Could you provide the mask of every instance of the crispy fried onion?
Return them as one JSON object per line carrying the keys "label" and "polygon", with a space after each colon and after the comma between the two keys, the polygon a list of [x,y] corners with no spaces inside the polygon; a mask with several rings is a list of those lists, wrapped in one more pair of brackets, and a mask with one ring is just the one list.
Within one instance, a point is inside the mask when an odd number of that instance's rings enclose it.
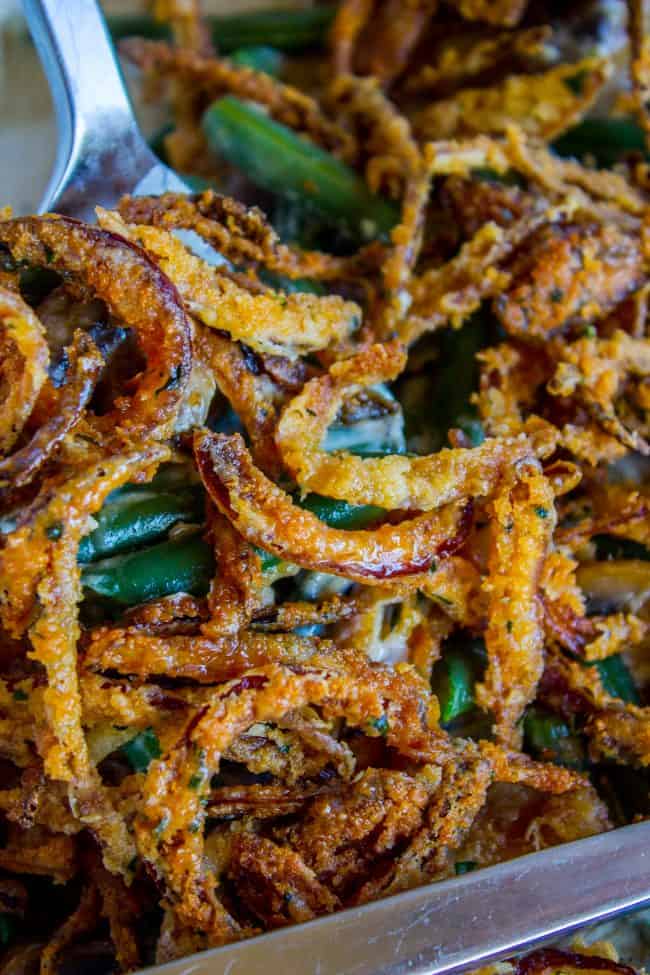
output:
{"label": "crispy fried onion", "polygon": [[116,318],[135,330],[147,360],[147,369],[141,376],[132,396],[117,398],[109,414],[94,418],[93,424],[101,433],[127,439],[145,436],[163,437],[170,432],[190,374],[191,366],[190,325],[175,288],[152,260],[137,247],[115,234],[63,217],[48,216],[21,218],[0,223],[0,238],[10,249],[14,257],[41,266],[46,266],[78,281],[80,286],[105,302]]}
{"label": "crispy fried onion", "polygon": [[163,758],[151,764],[144,787],[144,802],[134,824],[139,851],[165,884],[167,901],[181,922],[206,931],[211,943],[222,943],[237,936],[238,926],[215,897],[215,878],[201,857],[204,844],[202,829],[206,813],[202,800],[208,794],[210,777],[217,770],[221,755],[240,734],[257,722],[278,721],[285,713],[310,705],[319,707],[325,717],[342,716],[350,726],[363,728],[367,734],[385,734],[387,742],[405,756],[417,761],[439,762],[449,750],[443,735],[428,726],[421,710],[421,682],[412,671],[399,673],[368,663],[363,656],[340,652],[316,657],[306,666],[286,667],[273,664],[253,671],[220,688],[209,705],[195,712],[179,739]]}
{"label": "crispy fried onion", "polygon": [[46,379],[49,360],[49,351],[43,326],[28,305],[17,295],[0,287],[0,326],[2,330],[0,341],[0,393],[3,405],[0,421],[0,453],[5,454],[13,447],[36,402],[40,391]]}
{"label": "crispy fried onion", "polygon": [[526,955],[517,962],[512,975],[552,975],[560,971],[569,973],[578,972],[582,975],[602,975],[606,973],[613,975],[635,975],[635,970],[629,966],[618,962],[614,958],[602,957],[591,954],[562,950],[555,948],[543,948]]}
{"label": "crispy fried onion", "polygon": [[52,390],[55,399],[54,414],[34,434],[27,444],[0,462],[0,488],[18,488],[30,482],[38,471],[52,455],[65,436],[72,430],[83,414],[94,390],[103,365],[103,359],[92,340],[85,332],[76,331],[72,345],[66,354],[68,364],[66,380],[60,390]]}
{"label": "crispy fried onion", "polygon": [[430,331],[449,323],[457,327],[486,299],[498,295],[509,286],[512,277],[504,263],[539,226],[559,220],[570,209],[565,206],[547,208],[543,205],[530,213],[526,213],[505,230],[493,222],[485,223],[449,262],[413,277],[409,285],[412,304],[408,313],[399,324],[398,332],[403,341],[411,343],[426,331]]}
{"label": "crispy fried onion", "polygon": [[276,432],[276,442],[286,466],[303,491],[312,491],[355,504],[373,504],[389,509],[430,510],[464,497],[486,496],[495,488],[505,468],[531,454],[531,448],[526,439],[492,439],[473,449],[444,449],[435,454],[412,458],[395,455],[381,458],[362,458],[346,453],[327,453],[320,446],[331,422],[336,418],[344,399],[373,384],[394,379],[404,369],[405,355],[401,342],[394,341],[383,345],[373,345],[356,356],[333,365],[329,373],[308,382],[301,393],[284,408]]}
{"label": "crispy fried onion", "polygon": [[278,236],[257,206],[248,208],[238,201],[208,190],[195,196],[167,193],[157,197],[123,197],[118,206],[119,215],[129,224],[154,226],[169,230],[176,229],[193,230],[211,244],[225,257],[236,263],[247,262],[259,263],[272,270],[292,278],[306,277],[326,280],[356,278],[366,270],[378,267],[384,254],[382,245],[369,244],[353,257],[338,257],[315,251],[303,251],[281,243]]}
{"label": "crispy fried onion", "polygon": [[154,42],[139,38],[129,38],[120,45],[121,50],[128,59],[155,77],[178,79],[207,104],[223,94],[230,93],[265,106],[271,116],[281,123],[307,136],[328,150],[344,158],[354,157],[356,146],[350,134],[337,123],[326,116],[316,100],[293,86],[282,83],[268,74],[215,57],[205,58],[190,50],[175,48],[161,42]]}
{"label": "crispy fried onion", "polygon": [[528,4],[528,0],[462,0],[457,4],[460,15],[469,20],[479,20],[495,26],[513,27],[517,25],[523,16]]}
{"label": "crispy fried onion", "polygon": [[83,666],[91,670],[108,671],[145,678],[160,676],[189,679],[201,683],[212,684],[228,681],[251,668],[275,661],[285,664],[296,664],[306,662],[319,647],[319,640],[288,634],[277,634],[249,631],[226,637],[211,639],[195,635],[151,635],[137,627],[123,628],[100,627],[94,630],[83,656]]}
{"label": "crispy fried onion", "polygon": [[477,699],[481,706],[494,714],[497,739],[515,747],[522,741],[518,722],[527,704],[533,700],[544,666],[544,630],[538,595],[540,574],[549,549],[556,520],[552,488],[536,462],[523,461],[506,480],[493,503],[494,515],[486,588],[488,595],[488,621],[485,638],[488,655],[488,667],[484,682],[477,687]]}
{"label": "crispy fried onion", "polygon": [[593,104],[613,72],[609,60],[601,58],[587,58],[576,64],[563,64],[536,75],[513,75],[489,87],[463,89],[450,98],[432,103],[417,114],[414,123],[417,134],[424,139],[443,139],[489,132],[503,134],[512,123],[518,124],[528,136],[548,142],[579,121]]}
{"label": "crispy fried onion", "polygon": [[639,287],[643,278],[641,245],[638,239],[613,225],[608,226],[586,220],[543,227],[533,234],[518,253],[509,269],[513,279],[511,285],[495,302],[496,313],[509,334],[527,339],[544,339],[571,324],[587,325],[600,319]]}
{"label": "crispy fried onion", "polygon": [[635,406],[644,418],[648,408],[647,386],[631,390],[631,401],[625,424],[615,401],[629,379],[640,377],[646,380],[650,373],[650,347],[647,341],[630,337],[627,333],[618,330],[611,339],[585,338],[563,346],[560,351],[561,360],[547,387],[552,396],[576,399],[585,405],[598,425],[628,448],[647,455],[650,451],[650,446],[646,438],[647,422],[634,416]]}
{"label": "crispy fried onion", "polygon": [[328,527],[313,514],[296,506],[287,494],[266,478],[254,465],[241,437],[197,432],[195,439],[195,455],[200,474],[213,501],[245,538],[284,560],[307,568],[339,575],[368,584],[382,584],[385,580],[426,571],[436,559],[451,555],[462,543],[472,518],[470,502],[459,502],[402,522],[397,525],[385,524],[373,530],[342,530]]}
{"label": "crispy fried onion", "polygon": [[474,398],[487,431],[494,436],[512,436],[522,432],[527,433],[538,456],[547,457],[560,445],[581,461],[589,465],[620,459],[626,452],[625,445],[610,435],[582,409],[574,409],[570,400],[563,403],[570,416],[559,428],[533,411],[543,405],[543,387],[551,380],[555,363],[542,350],[514,342],[488,348],[478,354],[481,367],[479,392]]}
{"label": "crispy fried onion", "polygon": [[[393,0],[345,0],[338,8],[331,35],[334,68],[338,76],[349,74],[355,71],[374,75],[381,83],[388,83],[400,75],[406,66],[410,55],[426,29],[438,6],[438,0],[411,0],[406,4]],[[366,30],[371,24],[372,30],[371,39],[366,36]]]}
{"label": "crispy fried onion", "polygon": [[118,214],[98,208],[98,219],[101,226],[140,245],[152,256],[177,289],[188,311],[209,327],[227,332],[234,340],[242,341],[258,352],[295,358],[342,341],[359,325],[361,317],[360,307],[335,295],[319,296],[305,293],[285,294],[268,290],[259,294],[252,294],[233,280],[191,253],[180,240],[161,228],[138,225],[126,225]]}
{"label": "crispy fried onion", "polygon": [[169,456],[169,450],[162,446],[152,446],[100,461],[87,472],[72,477],[62,484],[45,486],[24,518],[22,526],[8,536],[0,555],[0,576],[3,582],[0,610],[5,628],[17,637],[28,628],[32,658],[42,664],[47,676],[47,686],[43,691],[37,721],[37,745],[49,777],[69,783],[70,801],[80,820],[95,830],[104,848],[107,865],[118,871],[124,870],[132,856],[132,844],[124,824],[112,806],[91,763],[82,727],[81,702],[77,672],[77,643],[80,633],[76,607],[81,597],[80,573],[76,561],[79,540],[87,529],[88,517],[98,510],[110,492],[135,477],[151,476],[160,462]]}
{"label": "crispy fried onion", "polygon": [[199,356],[206,362],[213,373],[220,389],[243,424],[250,439],[253,456],[260,467],[271,476],[276,476],[282,467],[275,443],[274,434],[277,421],[277,407],[283,398],[274,382],[261,368],[258,358],[246,348],[211,330],[202,329],[196,341]]}

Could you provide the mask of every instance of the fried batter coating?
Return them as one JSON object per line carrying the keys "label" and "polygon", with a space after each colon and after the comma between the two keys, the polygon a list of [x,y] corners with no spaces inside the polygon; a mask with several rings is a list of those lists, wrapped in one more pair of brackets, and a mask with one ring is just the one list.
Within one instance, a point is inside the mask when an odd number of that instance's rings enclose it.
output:
{"label": "fried batter coating", "polygon": [[125,439],[152,436],[162,437],[170,432],[191,368],[190,326],[175,289],[151,258],[128,242],[105,231],[62,217],[31,217],[0,223],[0,238],[10,249],[14,257],[76,277],[95,295],[103,300],[117,317],[136,330],[148,365],[133,396],[116,399],[112,412],[93,421],[99,432]]}
{"label": "fried batter coating", "polygon": [[256,262],[291,278],[313,278],[325,280],[353,278],[365,269],[376,267],[384,253],[384,248],[371,243],[351,257],[337,257],[317,251],[303,251],[281,243],[277,234],[257,207],[247,208],[238,201],[208,190],[194,197],[170,193],[155,197],[123,197],[119,204],[118,213],[129,224],[152,226],[170,230],[175,229],[193,230],[214,246],[223,256],[234,262]]}
{"label": "fried batter coating", "polygon": [[[601,118],[615,57],[573,36],[576,15],[519,0],[343,0],[334,18],[329,69],[315,49],[299,61],[283,57],[283,78],[300,79],[300,88],[216,55],[195,0],[156,0],[155,13],[171,26],[176,46],[134,40],[125,45],[157,97],[167,96],[173,130],[164,142],[172,167],[240,192],[245,203],[213,191],[122,199],[117,213],[98,209],[100,228],[61,217],[0,218],[0,817],[6,841],[0,851],[0,906],[39,942],[7,952],[3,970],[67,971],[100,944],[102,966],[125,971],[242,939],[492,863],[607,830],[612,826],[602,798],[619,773],[644,783],[650,766],[650,580],[647,472],[650,402],[647,314],[650,231],[648,166],[625,148],[614,170],[578,147],[593,127],[638,140],[628,119]],[[200,122],[212,98],[235,93],[354,168],[399,217],[389,234],[362,247],[298,199],[256,194],[252,180],[233,166],[217,173]],[[508,975],[588,971],[635,975],[616,961],[545,949],[506,965]],[[101,593],[101,578],[134,567],[161,588],[152,601],[122,609]],[[647,126],[647,48],[637,0],[629,0],[633,96],[642,126]],[[32,899],[42,876],[67,886],[44,936]],[[451,444],[431,454],[385,454],[384,426],[397,421],[410,451],[425,443]],[[214,266],[196,256],[175,231],[193,231],[226,259]],[[570,741],[568,762],[535,738],[535,721]],[[181,560],[189,549],[216,566],[195,585]],[[648,811],[631,788],[620,808],[627,819]],[[371,388],[394,383],[389,416]],[[594,115],[556,144],[554,138],[593,108]],[[257,199],[278,217],[278,233],[253,202]],[[577,137],[576,159],[558,156]]]}
{"label": "fried batter coating", "polygon": [[640,430],[626,426],[620,418],[614,401],[628,377],[647,377],[650,373],[650,344],[642,339],[635,339],[618,330],[611,339],[583,338],[562,348],[562,359],[548,385],[548,389],[554,396],[569,397],[576,396],[587,408],[599,425],[628,448],[644,454],[650,453],[650,448],[645,435],[648,425],[643,423]]}
{"label": "fried batter coating", "polygon": [[512,285],[495,302],[495,311],[507,332],[516,337],[546,338],[573,324],[588,325],[604,317],[613,308],[639,287],[642,279],[642,255],[637,240],[615,227],[588,223],[571,223],[542,228],[530,237],[520,252],[516,254],[509,270],[512,276]]}
{"label": "fried batter coating", "polygon": [[606,59],[588,58],[578,63],[554,67],[539,75],[511,75],[504,81],[487,88],[463,89],[447,100],[434,102],[419,112],[413,122],[419,138],[444,139],[471,136],[485,132],[504,133],[513,122],[529,136],[549,143],[581,119],[593,104],[611,74],[611,67]]}
{"label": "fried batter coating", "polygon": [[34,406],[46,378],[49,361],[49,352],[42,324],[30,308],[21,298],[3,287],[0,291],[0,322],[2,326],[2,335],[0,347],[0,360],[2,371],[0,379],[3,408],[0,420],[0,452],[5,455],[14,445]]}
{"label": "fried batter coating", "polygon": [[121,50],[128,59],[157,78],[168,78],[180,81],[195,93],[200,93],[206,104],[227,92],[262,104],[276,120],[310,137],[325,148],[348,159],[355,151],[354,142],[345,130],[325,116],[317,101],[296,88],[276,80],[269,74],[233,64],[229,59],[205,58],[186,48],[174,48],[162,42],[153,42],[138,38],[129,38],[121,44]]}
{"label": "fried batter coating", "polygon": [[516,26],[521,19],[528,5],[528,0],[458,0],[457,6],[461,15],[468,20],[481,20],[493,25],[509,27]]}
{"label": "fried batter coating", "polygon": [[401,343],[394,343],[372,346],[358,356],[333,365],[327,375],[315,378],[305,385],[302,392],[284,408],[276,432],[276,441],[285,464],[302,489],[345,500],[353,504],[373,504],[390,510],[400,508],[415,510],[434,509],[464,497],[481,497],[489,494],[497,484],[504,468],[531,454],[527,440],[489,440],[474,449],[445,449],[436,454],[415,458],[393,455],[381,458],[357,458],[350,454],[328,453],[320,447],[328,427],[340,410],[343,399],[371,385],[394,378],[404,367],[404,354]]}
{"label": "fried batter coating", "polygon": [[507,478],[494,501],[495,526],[489,559],[489,573],[485,584],[488,595],[488,622],[485,638],[488,655],[488,668],[484,682],[477,688],[478,700],[485,709],[494,712],[497,740],[516,746],[522,741],[518,722],[527,704],[532,701],[544,666],[544,634],[540,608],[537,599],[540,573],[550,546],[555,522],[554,496],[549,483],[535,463],[523,461],[517,473]]}
{"label": "fried batter coating", "polygon": [[195,447],[198,466],[212,500],[234,523],[245,538],[286,561],[319,571],[337,574],[369,584],[380,584],[385,580],[426,571],[435,559],[452,554],[462,543],[471,511],[466,503],[449,504],[430,514],[424,514],[396,525],[385,524],[375,530],[347,530],[327,527],[313,514],[294,505],[288,496],[256,470],[240,436],[197,434]]}
{"label": "fried batter coating", "polygon": [[277,845],[270,840],[250,833],[240,833],[234,838],[229,874],[234,883],[238,893],[250,907],[254,914],[270,928],[312,919],[323,913],[330,913],[339,906],[337,899],[318,879],[316,874],[306,865],[297,852]]}
{"label": "fried batter coating", "polygon": [[156,227],[127,225],[115,214],[98,209],[99,224],[139,244],[155,257],[159,265],[178,290],[188,312],[211,328],[227,332],[234,340],[242,341],[258,352],[295,358],[340,342],[347,337],[360,321],[361,311],[356,303],[346,302],[334,295],[321,297],[303,293],[285,295],[271,291],[260,294],[252,294],[190,252],[183,243],[169,233]]}
{"label": "fried batter coating", "polygon": [[75,334],[73,342],[68,353],[69,378],[60,391],[58,397],[58,408],[51,418],[40,427],[26,445],[0,461],[0,488],[18,488],[30,482],[56,449],[63,439],[78,423],[95,389],[103,364],[102,358],[91,339],[84,333],[80,331]]}

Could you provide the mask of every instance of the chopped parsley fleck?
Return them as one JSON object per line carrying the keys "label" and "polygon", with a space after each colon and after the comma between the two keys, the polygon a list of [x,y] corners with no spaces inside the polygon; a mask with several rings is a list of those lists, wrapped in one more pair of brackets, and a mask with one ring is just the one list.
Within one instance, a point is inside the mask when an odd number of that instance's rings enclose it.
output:
{"label": "chopped parsley fleck", "polygon": [[554,287],[550,293],[550,300],[554,303],[558,303],[562,301],[564,297],[564,291],[558,287]]}
{"label": "chopped parsley fleck", "polygon": [[543,506],[536,506],[534,510],[536,515],[543,520],[547,519],[549,516],[549,512],[547,508]]}
{"label": "chopped parsley fleck", "polygon": [[24,690],[18,689],[13,692],[13,700],[19,702],[24,702],[28,700],[28,695]]}

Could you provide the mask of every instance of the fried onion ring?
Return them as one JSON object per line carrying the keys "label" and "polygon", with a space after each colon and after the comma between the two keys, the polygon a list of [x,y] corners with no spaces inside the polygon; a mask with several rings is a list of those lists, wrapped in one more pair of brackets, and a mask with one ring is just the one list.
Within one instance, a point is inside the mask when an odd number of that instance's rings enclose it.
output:
{"label": "fried onion ring", "polygon": [[330,423],[335,419],[344,399],[373,384],[393,379],[404,369],[405,355],[401,342],[393,342],[385,345],[374,345],[352,358],[334,364],[327,375],[310,380],[299,395],[284,408],[276,430],[276,442],[285,464],[304,492],[311,491],[357,504],[372,504],[389,509],[430,510],[465,497],[476,497],[489,495],[500,479],[504,468],[532,454],[527,439],[492,439],[473,449],[444,449],[435,454],[412,458],[395,455],[379,458],[362,458],[347,454],[326,452],[320,447]]}
{"label": "fried onion ring", "polygon": [[14,257],[41,266],[46,266],[77,279],[97,297],[105,301],[112,313],[136,331],[147,360],[147,367],[133,396],[118,398],[109,414],[95,418],[94,424],[103,434],[124,439],[152,436],[161,438],[170,432],[191,371],[190,326],[174,287],[145,253],[121,237],[65,217],[48,216],[20,218],[0,223],[0,238],[10,249]]}
{"label": "fried onion ring", "polygon": [[43,326],[28,305],[19,296],[0,287],[0,324],[2,331],[0,350],[1,373],[0,386],[3,406],[0,421],[0,454],[6,454],[15,443],[36,402],[40,390],[46,379],[49,360],[49,352]]}
{"label": "fried onion ring", "polygon": [[286,561],[319,571],[330,573],[370,584],[381,584],[388,580],[425,571],[436,559],[452,554],[461,545],[471,517],[471,503],[449,504],[434,512],[394,525],[386,524],[374,530],[358,531],[329,528],[312,513],[295,506],[289,497],[255,468],[240,436],[197,433],[195,439],[195,454],[199,470],[212,500],[233,523],[245,538]]}

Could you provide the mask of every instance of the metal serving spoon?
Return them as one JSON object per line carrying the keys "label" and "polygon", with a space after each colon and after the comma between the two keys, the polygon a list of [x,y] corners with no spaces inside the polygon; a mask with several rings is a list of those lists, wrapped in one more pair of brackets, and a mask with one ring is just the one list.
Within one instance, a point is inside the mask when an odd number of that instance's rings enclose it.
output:
{"label": "metal serving spoon", "polygon": [[113,207],[123,194],[156,195],[169,191],[189,192],[188,187],[173,171],[159,161],[148,146],[138,127],[102,13],[96,0],[23,0],[23,9],[51,89],[58,126],[58,145],[54,169],[40,207],[41,212],[54,211],[94,222],[94,205]]}
{"label": "metal serving spoon", "polygon": [[[301,975],[451,975],[551,938],[556,939],[578,928],[650,902],[650,821],[530,855],[448,881],[418,889],[304,924],[190,957],[158,968],[160,975],[260,975],[282,970]],[[123,193],[155,195],[166,191],[187,192],[187,186],[152,154],[138,128],[101,12],[95,0],[23,0],[25,12],[52,90],[60,131],[55,169],[41,207],[92,221],[94,204],[112,207]]]}

